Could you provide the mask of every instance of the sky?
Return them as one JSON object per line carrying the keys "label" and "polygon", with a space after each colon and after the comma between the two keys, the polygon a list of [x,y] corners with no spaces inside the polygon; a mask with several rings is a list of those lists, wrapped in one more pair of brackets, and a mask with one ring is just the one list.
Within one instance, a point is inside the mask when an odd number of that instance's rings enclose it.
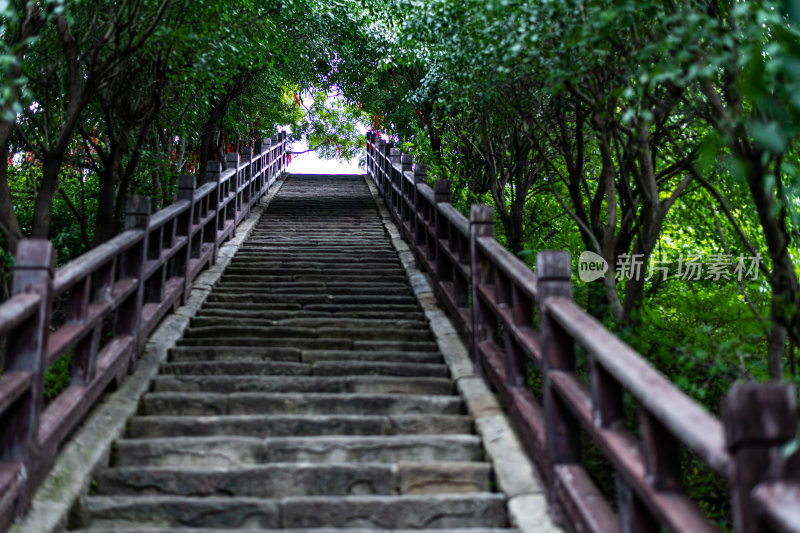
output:
{"label": "sky", "polygon": [[[358,167],[359,157],[350,160],[337,158],[329,160],[321,159],[315,151],[292,156],[292,162],[288,165],[287,172],[298,174],[363,174],[365,171]],[[302,140],[294,142],[291,146],[292,152],[303,152],[308,149],[308,144],[305,137]],[[299,97],[300,101],[306,106],[311,103],[312,97],[307,93],[301,93]],[[366,128],[359,122],[356,126],[359,133],[366,134]],[[328,98],[329,105],[333,105],[335,98],[333,95]],[[332,95],[338,93],[338,91],[332,91]]]}
{"label": "sky", "polygon": [[[362,174],[365,172],[358,167],[358,157],[351,160],[337,158],[330,160],[325,160],[320,158],[315,151],[292,156],[292,162],[288,165],[287,172],[298,174]],[[308,149],[305,139],[292,143],[291,150],[295,152],[300,152]]]}

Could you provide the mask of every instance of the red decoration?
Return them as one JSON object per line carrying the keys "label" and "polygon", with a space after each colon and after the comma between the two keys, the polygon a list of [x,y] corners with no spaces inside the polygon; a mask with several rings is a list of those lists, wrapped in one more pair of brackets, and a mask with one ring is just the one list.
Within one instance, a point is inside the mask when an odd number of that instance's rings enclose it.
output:
{"label": "red decoration", "polygon": [[424,126],[426,126],[428,125],[423,116],[419,110],[420,109],[415,108],[415,110],[417,114],[422,122]]}
{"label": "red decoration", "polygon": [[299,108],[302,109],[302,106],[300,101],[296,93],[293,93],[295,99]]}

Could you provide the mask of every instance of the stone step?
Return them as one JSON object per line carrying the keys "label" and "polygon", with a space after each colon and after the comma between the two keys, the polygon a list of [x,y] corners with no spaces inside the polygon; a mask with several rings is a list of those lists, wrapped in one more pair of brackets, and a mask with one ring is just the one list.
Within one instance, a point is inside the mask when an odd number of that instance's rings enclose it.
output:
{"label": "stone step", "polygon": [[294,247],[289,243],[281,242],[269,242],[259,247],[259,255],[268,258],[282,258],[295,259],[300,258],[304,260],[336,263],[340,265],[371,261],[378,259],[397,259],[396,251],[390,245],[378,246],[360,246],[356,244],[349,246],[328,247],[318,246],[312,247],[306,244],[295,243]]}
{"label": "stone step", "polygon": [[208,297],[209,302],[224,302],[228,305],[234,304],[238,307],[243,303],[249,302],[286,304],[291,303],[300,304],[304,307],[309,307],[314,305],[325,304],[371,305],[375,306],[392,305],[416,305],[416,298],[412,295],[353,294],[321,294],[317,292],[296,292],[273,294],[270,293],[254,295],[243,293],[231,293],[225,294],[213,292]]}
{"label": "stone step", "polygon": [[467,415],[440,415],[422,414],[400,415],[308,415],[288,414],[284,415],[239,415],[217,416],[136,416],[131,419],[128,434],[129,438],[150,438],[192,436],[226,436],[279,437],[325,435],[351,435],[466,434],[472,432],[472,421]]}
{"label": "stone step", "polygon": [[288,348],[292,348],[316,350],[360,350],[383,351],[398,351],[435,352],[439,349],[435,341],[361,340],[354,340],[347,338],[299,338],[295,337],[277,338],[234,336],[230,337],[213,337],[183,338],[176,342],[177,346],[198,346],[202,347],[225,346]]}
{"label": "stone step", "polygon": [[256,272],[291,269],[312,269],[316,271],[326,271],[330,270],[334,272],[342,270],[349,272],[356,270],[361,271],[374,271],[405,272],[396,255],[386,255],[382,257],[361,258],[361,261],[356,260],[343,263],[320,260],[316,258],[305,259],[296,257],[292,258],[271,254],[262,254],[242,249],[235,256],[223,275],[231,275],[239,271]]}
{"label": "stone step", "polygon": [[219,283],[221,286],[228,285],[254,285],[262,283],[268,284],[301,283],[311,283],[328,282],[332,280],[339,282],[351,282],[358,281],[372,285],[384,283],[402,284],[406,282],[406,277],[402,271],[395,270],[373,271],[350,270],[349,272],[341,271],[334,271],[326,272],[324,268],[317,271],[300,271],[296,269],[263,270],[257,274],[240,275],[236,274],[226,275],[222,277]]}
{"label": "stone step", "polygon": [[418,377],[449,377],[449,370],[445,364],[436,364],[393,363],[362,361],[326,361],[308,364],[304,363],[251,361],[244,360],[240,361],[230,360],[222,361],[175,362],[162,364],[159,371],[163,375],[246,376],[289,375],[332,376],[361,376],[368,375]]}
{"label": "stone step", "polygon": [[145,394],[140,402],[139,415],[180,415],[185,416],[263,414],[368,414],[374,415],[395,414],[462,414],[463,410],[459,396],[428,395],[310,393],[213,393],[205,392],[153,392]]}
{"label": "stone step", "polygon": [[276,310],[232,309],[228,306],[225,307],[208,307],[198,312],[192,323],[200,325],[196,320],[215,319],[225,319],[279,320],[281,321],[297,319],[301,320],[326,318],[347,319],[389,320],[396,321],[405,320],[427,324],[424,314],[417,309],[410,306],[411,311],[383,311],[355,309],[338,311],[306,310],[297,309],[287,310]]}
{"label": "stone step", "polygon": [[106,495],[173,495],[197,497],[229,496],[238,497],[273,498],[292,496],[307,496],[372,494],[378,495],[488,492],[490,482],[490,466],[485,462],[458,462],[340,463],[276,463],[228,467],[214,467],[201,462],[197,467],[154,467],[141,465],[102,469],[95,477],[97,492]]}
{"label": "stone step", "polygon": [[118,441],[115,451],[113,466],[117,468],[139,466],[173,468],[183,467],[198,468],[202,467],[217,468],[276,463],[433,463],[450,462],[476,464],[483,459],[480,438],[474,435],[393,435],[389,436],[328,436],[260,438],[231,436],[146,439],[125,439]]}
{"label": "stone step", "polygon": [[404,319],[392,320],[368,318],[322,317],[285,317],[281,318],[273,317],[231,317],[202,315],[191,320],[191,327],[194,331],[203,328],[235,328],[235,326],[260,328],[269,327],[302,328],[313,328],[319,331],[328,331],[332,328],[344,328],[348,331],[373,328],[390,328],[394,330],[412,330],[417,333],[428,333],[427,329],[428,323],[423,320],[410,320]]}
{"label": "stone step", "polygon": [[325,361],[339,362],[344,361],[363,361],[431,364],[445,361],[440,353],[434,351],[424,352],[345,350],[317,350],[293,348],[225,346],[206,347],[202,346],[183,346],[170,349],[168,359],[171,362],[208,361],[226,361],[230,360],[249,361],[288,361],[310,363]]}
{"label": "stone step", "polygon": [[269,281],[261,277],[254,276],[250,282],[232,281],[221,281],[215,285],[214,291],[220,293],[252,291],[256,294],[273,293],[300,294],[313,291],[322,296],[341,294],[376,294],[390,296],[407,294],[411,289],[403,279],[399,282],[367,282],[357,279],[342,279],[329,276],[323,281]]}
{"label": "stone step", "polygon": [[293,347],[244,347],[239,345],[231,344],[232,345],[208,346],[176,346],[168,351],[168,361],[180,362],[187,361],[203,361],[236,359],[241,360],[264,361],[277,361],[300,362],[303,350]]}
{"label": "stone step", "polygon": [[412,327],[389,328],[389,323],[385,323],[379,330],[377,325],[367,326],[356,321],[350,323],[350,328],[344,320],[342,326],[315,326],[285,325],[263,326],[244,322],[241,326],[223,324],[201,327],[189,327],[184,332],[184,339],[209,338],[217,338],[221,337],[236,338],[242,337],[267,339],[278,338],[293,338],[306,339],[317,338],[334,339],[345,338],[349,340],[377,339],[391,341],[424,341],[433,339],[433,335],[428,328]]}
{"label": "stone step", "polygon": [[[385,529],[363,528],[320,528],[287,529],[247,529],[248,533],[442,533],[442,529]],[[157,528],[150,528],[144,529],[138,528],[116,527],[112,529],[100,527],[97,528],[70,530],[76,533],[167,533],[173,532],[182,533],[230,533],[230,529],[185,528],[181,527]],[[515,529],[474,527],[460,528],[447,528],[447,533],[520,533]]]}
{"label": "stone step", "polygon": [[407,394],[449,395],[454,393],[454,385],[449,379],[429,377],[357,376],[216,376],[178,375],[158,375],[152,381],[151,388],[152,392],[216,392],[220,393],[243,392],[307,392],[350,393]]}
{"label": "stone step", "polygon": [[96,496],[84,498],[76,514],[76,527],[105,527],[117,531],[127,526],[222,528],[272,529],[283,528],[355,527],[393,529],[401,528],[451,530],[464,527],[506,527],[505,496],[489,493],[469,494],[405,495],[385,496],[363,495],[334,497],[330,496],[292,497],[273,499],[217,497],[197,498],[174,496]]}
{"label": "stone step", "polygon": [[208,311],[216,312],[221,309],[227,310],[252,311],[278,311],[282,310],[291,311],[317,311],[328,312],[343,316],[353,312],[361,313],[382,312],[402,313],[407,312],[421,312],[416,302],[393,304],[389,302],[383,303],[370,303],[366,302],[350,303],[346,301],[342,301],[335,303],[320,303],[311,299],[305,303],[291,303],[278,301],[266,303],[258,302],[238,302],[234,309],[228,302],[219,302],[207,301],[200,313]]}
{"label": "stone step", "polygon": [[314,294],[317,300],[324,300],[333,297],[371,297],[378,296],[379,298],[408,296],[413,295],[411,288],[405,284],[381,287],[353,284],[346,286],[330,286],[324,283],[294,283],[260,284],[256,283],[250,286],[232,285],[218,285],[213,292],[216,301],[221,298],[240,297],[259,299],[264,296],[285,295],[292,297],[302,297]]}

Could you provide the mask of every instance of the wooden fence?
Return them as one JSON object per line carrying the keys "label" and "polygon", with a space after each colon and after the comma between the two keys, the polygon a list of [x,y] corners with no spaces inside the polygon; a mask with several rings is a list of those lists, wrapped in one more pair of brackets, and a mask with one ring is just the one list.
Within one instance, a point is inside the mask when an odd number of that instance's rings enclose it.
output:
{"label": "wooden fence", "polygon": [[[109,385],[117,385],[132,368],[145,340],[165,315],[183,302],[202,268],[214,263],[217,251],[285,169],[287,160],[285,132],[237,153],[227,153],[225,172],[219,160],[209,162],[206,183],[197,187],[193,175],[179,177],[175,203],[151,216],[148,197],[132,197],[127,204],[124,233],[85,253],[56,271],[53,245],[47,240],[24,240],[19,243],[13,281],[13,296],[0,305],[0,334],[6,342],[0,379],[0,530],[27,511],[34,492],[51,467],[59,447]],[[43,376],[50,366],[68,353],[72,359],[71,384],[43,407]],[[63,304],[64,316],[53,316],[53,299]]]}
{"label": "wooden fence", "polygon": [[[800,453],[789,446],[797,437],[796,391],[792,386],[774,383],[734,385],[723,401],[720,421],[682,392],[639,355],[572,302],[570,257],[566,251],[539,252],[535,272],[497,243],[494,236],[494,215],[492,206],[474,205],[468,220],[450,205],[450,183],[438,179],[430,189],[423,164],[413,169],[411,158],[369,132],[367,136],[368,171],[405,239],[411,244],[420,265],[431,277],[436,295],[471,347],[474,364],[497,393],[516,430],[546,481],[553,516],[574,531],[605,533],[620,531],[650,533],[662,530],[691,533],[718,531],[699,506],[687,493],[681,472],[692,455],[728,484],[734,530],[738,533],[800,532]],[[616,494],[609,503],[586,469],[582,453],[587,442],[603,454],[613,469]],[[541,383],[541,392],[534,394],[528,378],[533,374]]]}

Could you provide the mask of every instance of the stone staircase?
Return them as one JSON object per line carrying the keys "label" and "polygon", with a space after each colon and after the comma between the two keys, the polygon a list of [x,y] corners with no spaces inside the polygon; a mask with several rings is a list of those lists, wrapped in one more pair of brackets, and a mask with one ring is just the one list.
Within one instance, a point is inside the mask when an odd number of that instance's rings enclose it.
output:
{"label": "stone staircase", "polygon": [[362,177],[290,176],[224,274],[140,402],[139,413],[130,422],[126,437],[114,445],[109,466],[96,473],[92,493],[80,501],[72,527],[91,532],[205,532],[238,530],[332,532],[430,530],[472,533],[509,532],[505,495],[493,491],[493,473],[432,334],[384,228],[366,183]]}

